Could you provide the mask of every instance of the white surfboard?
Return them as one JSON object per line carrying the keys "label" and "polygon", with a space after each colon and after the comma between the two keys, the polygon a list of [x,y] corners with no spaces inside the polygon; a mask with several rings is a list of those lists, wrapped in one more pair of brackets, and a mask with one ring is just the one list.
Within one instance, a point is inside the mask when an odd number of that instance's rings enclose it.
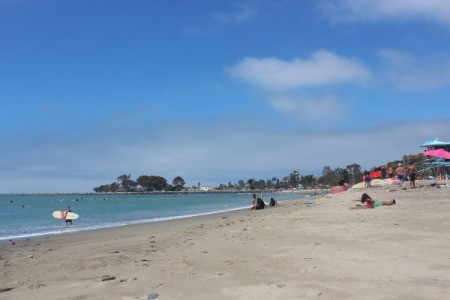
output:
{"label": "white surfboard", "polygon": [[62,210],[63,211],[54,211],[52,214],[53,217],[57,219],[70,220],[78,219],[79,217],[79,215],[75,213],[71,212],[68,212],[66,215],[66,211]]}

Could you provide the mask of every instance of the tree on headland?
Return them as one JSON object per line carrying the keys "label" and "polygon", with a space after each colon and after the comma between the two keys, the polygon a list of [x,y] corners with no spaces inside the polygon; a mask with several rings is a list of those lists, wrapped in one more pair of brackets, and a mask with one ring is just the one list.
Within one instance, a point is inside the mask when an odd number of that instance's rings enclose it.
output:
{"label": "tree on headland", "polygon": [[348,183],[352,185],[362,181],[362,175],[361,168],[358,164],[354,163],[354,164],[349,165],[344,169],[339,167],[332,170],[330,166],[325,166],[322,172],[322,176],[318,178],[318,183],[322,185],[334,186],[338,185],[339,181],[343,179]]}
{"label": "tree on headland", "polygon": [[271,179],[267,179],[269,180],[266,180],[266,188],[270,190],[273,189],[274,189],[274,185]]}
{"label": "tree on headland", "polygon": [[337,185],[340,179],[340,175],[336,170],[332,170],[330,166],[326,166],[323,168],[322,175],[318,180],[319,183],[323,185],[328,185],[332,186],[333,185]]}
{"label": "tree on headland", "polygon": [[272,177],[271,180],[273,185],[275,189],[279,189],[280,187],[280,182],[278,178],[276,177]]}
{"label": "tree on headland", "polygon": [[183,178],[179,176],[178,176],[174,178],[172,182],[174,189],[180,191],[178,190],[182,190],[185,184],[185,182]]}
{"label": "tree on headland", "polygon": [[299,186],[300,182],[300,173],[296,170],[295,170],[290,174],[289,179],[289,186],[292,188],[297,188]]}
{"label": "tree on headland", "polygon": [[266,182],[262,179],[261,179],[255,182],[255,188],[258,190],[265,190],[266,188]]}
{"label": "tree on headland", "polygon": [[[293,188],[298,188],[300,184],[306,189],[316,188],[320,185],[325,186],[333,186],[338,184],[342,179],[352,185],[362,181],[362,174],[360,164],[353,163],[343,168],[338,167],[332,170],[330,166],[325,166],[320,177],[317,178],[313,175],[300,175],[299,171],[295,170],[280,180],[276,177],[271,177],[265,180],[261,179],[250,178],[245,181],[241,179],[236,183],[220,184],[215,188],[222,191],[268,191]],[[99,193],[134,192],[162,192],[160,191],[177,192],[188,189],[196,191],[200,189],[200,183],[196,186],[189,188],[185,188],[185,181],[180,175],[174,178],[170,185],[164,177],[152,175],[142,175],[135,181],[131,179],[131,175],[124,174],[117,177],[117,181],[110,184],[102,185],[94,188],[94,191]],[[409,162],[414,161],[418,158],[412,156],[403,158]],[[387,164],[395,164],[400,161],[396,161]]]}
{"label": "tree on headland", "polygon": [[238,181],[237,186],[238,184],[238,189],[241,190],[245,189],[245,184],[244,179],[243,181],[242,179]]}
{"label": "tree on headland", "polygon": [[167,180],[164,178],[160,176],[153,176],[141,175],[137,180],[138,184],[146,191],[162,191],[167,189]]}
{"label": "tree on headland", "polygon": [[142,188],[145,191],[151,191],[151,187],[152,187],[150,176],[146,175],[141,175],[143,176],[138,177],[137,182]]}
{"label": "tree on headland", "polygon": [[124,192],[131,192],[135,191],[135,190],[138,185],[138,183],[130,179],[131,177],[131,175],[122,174],[124,175],[120,175],[117,179],[119,182]]}
{"label": "tree on headland", "polygon": [[354,163],[346,166],[346,170],[348,175],[348,179],[346,179],[348,183],[352,185],[361,181],[360,178],[362,177],[361,166],[358,164]]}
{"label": "tree on headland", "polygon": [[248,189],[253,190],[256,188],[255,185],[255,180],[252,178],[251,178],[247,180],[247,185]]}
{"label": "tree on headland", "polygon": [[94,188],[94,191],[98,193],[114,193],[119,191],[120,187],[118,183],[115,182],[110,184],[105,185],[101,185],[97,187]]}
{"label": "tree on headland", "polygon": [[286,176],[284,177],[283,177],[280,183],[280,188],[288,188],[289,186],[290,176]]}
{"label": "tree on headland", "polygon": [[314,188],[316,187],[316,183],[317,179],[311,174],[312,175],[301,176],[300,183],[304,188]]}
{"label": "tree on headland", "polygon": [[425,159],[426,158],[422,155],[420,154],[417,154],[413,155],[404,155],[402,161],[403,159],[403,163],[407,165],[415,164],[423,162]]}
{"label": "tree on headland", "polygon": [[145,191],[162,191],[167,189],[172,190],[171,186],[168,185],[166,179],[160,176],[150,176],[144,175],[139,177],[136,181],[132,180],[130,175],[123,174],[116,178],[118,182],[114,182],[110,184],[105,185],[101,185],[92,189],[96,192],[101,193],[132,192]]}
{"label": "tree on headland", "polygon": [[343,181],[348,182],[349,175],[348,174],[347,170],[339,167],[334,169],[335,177],[339,178],[338,179],[338,181],[332,185],[338,185],[340,180],[345,180]]}

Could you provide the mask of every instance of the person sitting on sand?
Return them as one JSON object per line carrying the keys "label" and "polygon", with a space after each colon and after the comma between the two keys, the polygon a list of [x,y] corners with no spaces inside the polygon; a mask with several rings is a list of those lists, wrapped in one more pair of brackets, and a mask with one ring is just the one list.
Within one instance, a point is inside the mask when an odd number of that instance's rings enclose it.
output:
{"label": "person sitting on sand", "polygon": [[362,206],[361,204],[357,204],[356,206],[349,208],[352,209],[357,209],[374,208],[378,206],[388,206],[396,204],[396,203],[395,199],[390,200],[376,201],[371,198],[368,194],[364,193],[361,198]]}
{"label": "person sitting on sand", "polygon": [[256,208],[256,202],[257,200],[256,195],[254,192],[252,195],[252,199],[251,201],[252,205],[251,210],[257,209]]}
{"label": "person sitting on sand", "polygon": [[273,198],[271,198],[269,203],[269,207],[273,207],[277,205],[277,200]]}
{"label": "person sitting on sand", "polygon": [[263,198],[259,198],[258,196],[256,203],[256,205],[255,210],[264,209],[266,205],[262,199]]}

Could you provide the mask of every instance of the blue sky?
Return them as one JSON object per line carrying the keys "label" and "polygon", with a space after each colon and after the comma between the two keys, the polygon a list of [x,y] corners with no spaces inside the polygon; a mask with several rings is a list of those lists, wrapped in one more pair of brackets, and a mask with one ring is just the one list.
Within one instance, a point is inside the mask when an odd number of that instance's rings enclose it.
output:
{"label": "blue sky", "polygon": [[450,2],[442,0],[408,0],[226,1],[137,1],[0,0],[0,193],[21,192],[58,192],[91,191],[94,186],[113,182],[120,174],[164,176],[170,183],[175,176],[182,176],[188,185],[236,182],[240,179],[282,177],[297,169],[302,174],[320,175],[323,166],[342,167],[355,162],[366,168],[401,158],[403,154],[416,154],[421,150],[420,145],[433,138],[450,141]]}

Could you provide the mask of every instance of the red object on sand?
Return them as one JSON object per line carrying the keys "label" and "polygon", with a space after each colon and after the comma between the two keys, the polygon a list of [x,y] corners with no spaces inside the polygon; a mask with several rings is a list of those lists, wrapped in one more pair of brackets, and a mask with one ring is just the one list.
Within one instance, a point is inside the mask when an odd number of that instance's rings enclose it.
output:
{"label": "red object on sand", "polygon": [[330,190],[330,194],[331,192],[332,194],[342,192],[347,190],[348,189],[344,186],[334,186],[336,187],[332,187]]}

